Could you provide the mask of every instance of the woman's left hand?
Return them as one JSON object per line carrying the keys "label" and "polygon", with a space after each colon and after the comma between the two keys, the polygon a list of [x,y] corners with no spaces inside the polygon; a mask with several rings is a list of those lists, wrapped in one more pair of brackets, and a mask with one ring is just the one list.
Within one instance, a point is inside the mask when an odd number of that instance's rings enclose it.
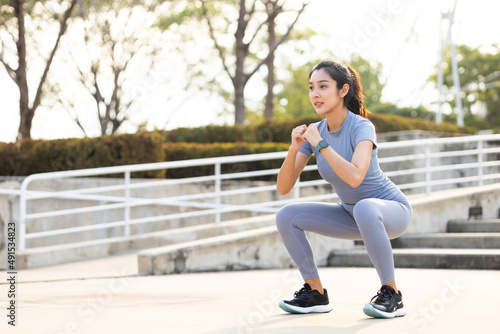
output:
{"label": "woman's left hand", "polygon": [[316,126],[312,124],[310,125],[309,125],[307,129],[302,136],[304,138],[312,145],[315,147],[317,146],[319,142],[323,139],[320,134]]}

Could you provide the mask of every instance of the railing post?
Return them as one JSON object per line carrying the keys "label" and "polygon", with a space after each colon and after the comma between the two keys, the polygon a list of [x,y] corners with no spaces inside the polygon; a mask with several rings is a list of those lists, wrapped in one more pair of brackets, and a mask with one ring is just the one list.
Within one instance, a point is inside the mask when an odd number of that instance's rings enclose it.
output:
{"label": "railing post", "polygon": [[300,174],[296,182],[294,190],[294,197],[295,199],[299,199],[300,197],[300,190],[301,192],[300,185]]}
{"label": "railing post", "polygon": [[124,232],[125,236],[130,236],[130,222],[129,224],[130,218],[130,207],[129,203],[130,199],[130,183],[131,173],[128,169],[125,173],[124,181],[125,185],[125,203],[126,205],[124,209],[124,220],[128,223],[125,225],[125,229]]}
{"label": "railing post", "polygon": [[216,162],[214,166],[215,172],[215,202],[217,210],[216,214],[215,221],[217,224],[221,222],[221,213],[219,212],[221,201],[221,164],[220,162]]}
{"label": "railing post", "polygon": [[428,194],[430,194],[432,190],[431,184],[430,183],[432,178],[431,165],[430,149],[430,145],[426,145],[425,148],[425,166],[426,170],[425,174],[426,192]]}
{"label": "railing post", "polygon": [[478,149],[478,185],[481,186],[483,185],[483,141],[481,138],[478,142],[477,151]]}
{"label": "railing post", "polygon": [[18,251],[22,251],[25,249],[25,245],[26,223],[26,211],[27,207],[26,192],[26,188],[24,185],[24,181],[21,186],[20,199],[20,212],[18,232],[19,239],[18,240]]}

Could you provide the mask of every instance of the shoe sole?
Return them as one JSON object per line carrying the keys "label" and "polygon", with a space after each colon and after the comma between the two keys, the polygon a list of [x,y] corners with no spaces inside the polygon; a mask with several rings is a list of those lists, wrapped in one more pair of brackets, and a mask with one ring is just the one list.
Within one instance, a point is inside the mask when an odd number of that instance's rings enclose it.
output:
{"label": "shoe sole", "polygon": [[287,304],[283,301],[279,301],[279,307],[286,312],[288,312],[294,314],[320,313],[327,313],[331,311],[332,311],[333,307],[329,304],[325,305],[319,305],[308,307],[300,307],[294,306]]}
{"label": "shoe sole", "polygon": [[386,319],[405,316],[406,312],[404,308],[397,309],[396,311],[392,312],[385,312],[377,309],[371,304],[366,304],[363,309],[363,312],[367,315],[372,317],[381,318],[386,318]]}

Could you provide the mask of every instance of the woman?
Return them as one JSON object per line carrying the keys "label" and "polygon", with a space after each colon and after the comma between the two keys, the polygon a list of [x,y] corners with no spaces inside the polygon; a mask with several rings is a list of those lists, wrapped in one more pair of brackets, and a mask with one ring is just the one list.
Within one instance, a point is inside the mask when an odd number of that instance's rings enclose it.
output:
{"label": "woman", "polygon": [[333,186],[341,201],[339,204],[315,203],[300,203],[287,205],[280,210],[276,217],[278,230],[289,253],[296,264],[305,282],[304,286],[296,292],[293,299],[280,301],[279,305],[283,310],[292,313],[329,312],[333,309],[328,300],[327,290],[323,288],[313,257],[313,253],[305,235],[305,230],[336,238],[364,241],[368,254],[378,273],[382,286],[375,297],[363,309],[365,314],[375,317],[392,318],[405,315],[401,293],[396,286],[393,256],[390,240],[403,234],[411,222],[412,209],[404,194],[380,170],[377,158],[377,144],[374,126],[366,117],[367,111],[364,106],[362,90],[358,74],[351,66],[332,61],[323,61],[314,67],[309,76],[309,98],[316,112],[325,118],[321,121],[308,126],[302,125],[294,128],[291,135],[292,141],[286,158],[278,174],[277,187],[279,194],[284,195],[290,192],[312,154],[316,156],[319,174]]}

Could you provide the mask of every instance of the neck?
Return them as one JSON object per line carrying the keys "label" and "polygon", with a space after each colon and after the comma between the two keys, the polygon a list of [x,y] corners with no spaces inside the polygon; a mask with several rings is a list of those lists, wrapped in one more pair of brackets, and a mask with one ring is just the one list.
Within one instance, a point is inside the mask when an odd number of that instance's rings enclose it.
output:
{"label": "neck", "polygon": [[328,113],[327,117],[326,115],[328,125],[328,129],[331,133],[332,132],[338,131],[341,127],[347,116],[349,112],[347,108],[348,107],[343,106],[337,110],[333,112]]}

